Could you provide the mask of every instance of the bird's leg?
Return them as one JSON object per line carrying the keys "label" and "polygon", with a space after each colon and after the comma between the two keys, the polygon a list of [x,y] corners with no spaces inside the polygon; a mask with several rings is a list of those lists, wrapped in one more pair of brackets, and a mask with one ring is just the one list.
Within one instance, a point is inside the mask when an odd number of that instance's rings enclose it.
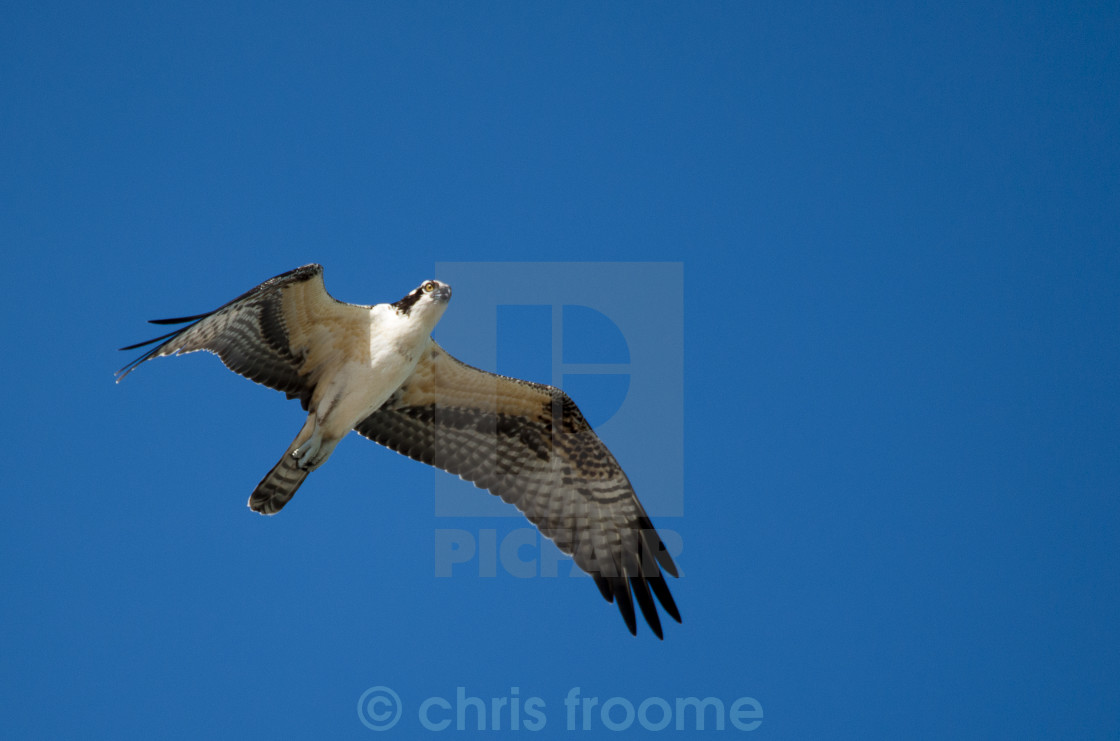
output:
{"label": "bird's leg", "polygon": [[[307,423],[311,426],[310,435],[296,447],[291,452],[292,457],[296,459],[299,468],[306,469],[310,468],[322,445],[322,435],[320,427],[315,415],[311,415]],[[303,431],[307,431],[307,424]]]}
{"label": "bird's leg", "polygon": [[[305,470],[314,470],[328,459],[339,440],[325,440],[318,419],[312,414],[307,424],[311,426],[310,436],[294,448],[291,453],[292,457],[296,459],[299,468]],[[308,430],[306,424],[304,430]]]}

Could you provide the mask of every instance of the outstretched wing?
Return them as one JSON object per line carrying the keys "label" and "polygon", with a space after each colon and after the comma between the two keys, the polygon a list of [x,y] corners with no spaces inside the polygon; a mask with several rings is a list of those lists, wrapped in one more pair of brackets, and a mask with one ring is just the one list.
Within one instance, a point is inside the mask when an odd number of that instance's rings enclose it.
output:
{"label": "outstretched wing", "polygon": [[118,382],[142,363],[156,357],[206,350],[217,354],[228,368],[256,382],[286,393],[289,398],[299,398],[306,409],[315,386],[315,368],[325,359],[313,356],[313,350],[330,353],[337,343],[324,336],[342,323],[329,321],[352,306],[335,300],[324,290],[322,265],[310,264],[274,277],[212,312],[194,316],[151,321],[156,324],[192,323],[166,335],[120,349],[128,350],[159,342],[157,346],[119,370],[115,376]]}
{"label": "outstretched wing", "polygon": [[458,361],[432,342],[413,374],[381,408],[356,426],[356,432],[401,453],[464,478],[512,503],[581,568],[592,575],[606,601],[615,601],[631,633],[636,633],[634,599],[659,639],[663,634],[651,591],[671,618],[681,620],[661,570],[676,576],[677,570],[617,461],[585,420],[573,401],[561,389],[488,373]]}

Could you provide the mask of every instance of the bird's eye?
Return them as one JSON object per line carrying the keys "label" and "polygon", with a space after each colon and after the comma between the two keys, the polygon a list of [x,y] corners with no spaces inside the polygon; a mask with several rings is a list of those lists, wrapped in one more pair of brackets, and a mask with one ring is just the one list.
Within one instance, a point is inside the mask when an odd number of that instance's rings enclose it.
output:
{"label": "bird's eye", "polygon": [[428,293],[432,292],[436,286],[433,281],[428,281],[423,284],[422,288],[423,292]]}

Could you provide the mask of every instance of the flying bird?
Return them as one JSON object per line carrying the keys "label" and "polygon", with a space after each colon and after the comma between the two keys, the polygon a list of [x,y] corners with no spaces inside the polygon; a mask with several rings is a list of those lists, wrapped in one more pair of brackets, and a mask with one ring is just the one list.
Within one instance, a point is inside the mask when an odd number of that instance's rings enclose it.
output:
{"label": "flying bird", "polygon": [[636,634],[635,602],[655,635],[664,637],[654,597],[673,620],[682,621],[662,571],[677,577],[678,571],[619,464],[585,420],[575,403],[559,388],[489,373],[456,360],[430,338],[453,293],[447,284],[430,279],[392,304],[358,305],[337,301],[325,291],[322,265],[310,264],[274,277],[210,313],[150,322],[185,327],[121,350],[156,345],[115,373],[118,382],[148,359],[205,350],[216,354],[230,370],[300,401],[308,418],[282,457],[251,493],[247,506],[267,516],[281,511],[310,473],[323,464],[351,430],[397,452],[463,478],[511,503],[594,579],[603,597],[617,606],[631,634]]}

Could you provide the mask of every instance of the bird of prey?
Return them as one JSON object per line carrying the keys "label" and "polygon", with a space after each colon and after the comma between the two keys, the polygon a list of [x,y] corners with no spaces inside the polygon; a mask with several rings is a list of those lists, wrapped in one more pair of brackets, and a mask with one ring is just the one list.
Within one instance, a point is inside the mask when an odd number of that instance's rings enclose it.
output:
{"label": "bird of prey", "polygon": [[203,350],[215,353],[230,370],[298,400],[309,415],[292,444],[250,495],[248,506],[268,516],[281,510],[312,471],[327,461],[339,441],[351,430],[397,452],[457,475],[513,504],[582,569],[590,574],[607,602],[615,602],[631,634],[636,634],[635,601],[654,634],[664,636],[653,596],[676,622],[682,620],[661,571],[677,576],[677,570],[618,462],[584,419],[574,402],[561,389],[486,372],[457,361],[430,337],[451,298],[451,287],[430,279],[394,303],[368,306],[340,302],[326,293],[321,265],[310,264],[274,277],[210,313],[151,322],[158,325],[188,324],[166,335],[120,349],[127,350],[156,345],[116,373],[118,382],[148,359]]}

